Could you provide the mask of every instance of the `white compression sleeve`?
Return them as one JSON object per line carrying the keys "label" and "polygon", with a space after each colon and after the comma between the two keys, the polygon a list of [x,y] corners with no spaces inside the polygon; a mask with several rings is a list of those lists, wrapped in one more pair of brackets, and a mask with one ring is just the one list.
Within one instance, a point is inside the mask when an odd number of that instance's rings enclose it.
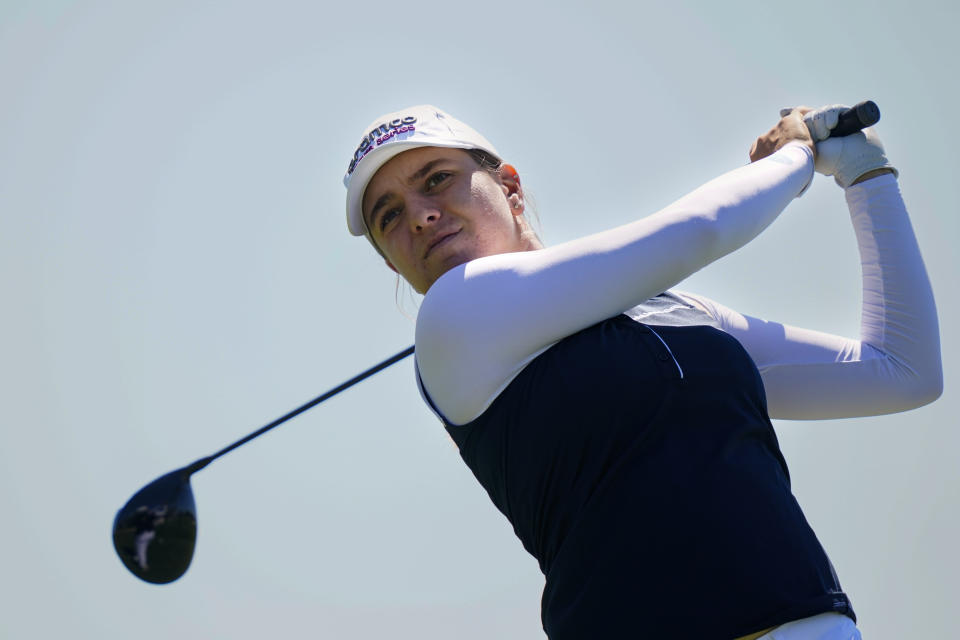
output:
{"label": "white compression sleeve", "polygon": [[749,317],[700,296],[681,294],[705,308],[726,331],[738,338],[758,366],[765,385],[770,417],[788,419],[824,419],[885,414],[911,409],[935,400],[943,390],[938,323],[932,291],[895,177],[886,174],[846,189],[846,196],[861,255],[863,291],[860,341]]}
{"label": "white compression sleeve", "polygon": [[706,265],[746,244],[768,226],[812,178],[812,153],[801,144],[790,144],[767,158],[734,170],[708,183],[659,212],[627,225],[542,250],[487,256],[456,267],[439,278],[427,292],[418,314],[416,332],[416,361],[421,380],[434,405],[449,422],[461,425],[476,418],[529,361],[557,341],[659,294]]}

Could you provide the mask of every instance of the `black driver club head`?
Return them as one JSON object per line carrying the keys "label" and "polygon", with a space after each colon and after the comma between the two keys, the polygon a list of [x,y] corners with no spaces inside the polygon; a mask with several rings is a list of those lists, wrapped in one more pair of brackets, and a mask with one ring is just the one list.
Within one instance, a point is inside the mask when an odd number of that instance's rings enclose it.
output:
{"label": "black driver club head", "polygon": [[196,508],[189,480],[192,470],[189,466],[160,477],[141,489],[118,511],[113,524],[113,539],[115,550],[126,567],[135,575],[145,581],[156,584],[170,583],[181,577],[189,568],[195,547],[197,528]]}

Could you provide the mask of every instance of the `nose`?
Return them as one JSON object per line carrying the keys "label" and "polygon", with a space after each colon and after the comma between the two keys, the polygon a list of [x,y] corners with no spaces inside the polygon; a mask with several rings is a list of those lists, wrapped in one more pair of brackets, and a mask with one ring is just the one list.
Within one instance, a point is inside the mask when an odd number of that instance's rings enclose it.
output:
{"label": "nose", "polygon": [[421,232],[425,229],[434,225],[441,219],[442,213],[439,207],[434,203],[426,199],[419,199],[408,204],[409,213],[408,220],[412,231],[417,232]]}

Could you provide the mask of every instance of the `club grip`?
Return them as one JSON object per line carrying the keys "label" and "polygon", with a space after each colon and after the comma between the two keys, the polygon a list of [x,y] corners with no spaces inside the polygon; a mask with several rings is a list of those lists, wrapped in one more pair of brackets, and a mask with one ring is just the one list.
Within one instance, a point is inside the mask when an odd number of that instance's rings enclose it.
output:
{"label": "club grip", "polygon": [[880,112],[878,106],[872,100],[867,100],[859,103],[844,112],[840,113],[837,126],[832,129],[830,133],[830,137],[841,137],[849,135],[876,124],[880,118]]}

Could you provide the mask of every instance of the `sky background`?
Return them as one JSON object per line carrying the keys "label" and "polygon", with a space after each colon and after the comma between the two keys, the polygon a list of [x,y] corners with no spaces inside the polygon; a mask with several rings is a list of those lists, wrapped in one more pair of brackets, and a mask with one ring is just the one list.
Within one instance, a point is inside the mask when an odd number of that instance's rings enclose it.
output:
{"label": "sky background", "polygon": [[[415,306],[367,244],[345,232],[342,176],[364,126],[380,114],[414,104],[433,103],[481,131],[518,170],[537,204],[546,243],[556,243],[643,217],[746,160],[753,138],[770,128],[782,106],[875,100],[883,111],[879,132],[896,167],[936,294],[942,328],[957,326],[958,173],[953,106],[958,103],[957,3],[805,2],[538,3],[234,2],[72,2],[4,0],[0,2],[0,509],[0,638],[328,638],[542,638],[538,611],[543,578],[418,396],[409,359],[227,456],[193,478],[200,530],[192,568],[180,581],[159,588],[136,580],[115,557],[110,535],[114,513],[142,484],[216,450],[412,343]],[[959,575],[957,336],[942,331],[946,393],[935,404],[901,415],[832,422],[775,422],[798,498],[854,603],[867,640],[951,636]],[[860,266],[842,191],[820,175],[811,189],[756,241],[682,284],[748,314],[850,336],[859,334]]]}

